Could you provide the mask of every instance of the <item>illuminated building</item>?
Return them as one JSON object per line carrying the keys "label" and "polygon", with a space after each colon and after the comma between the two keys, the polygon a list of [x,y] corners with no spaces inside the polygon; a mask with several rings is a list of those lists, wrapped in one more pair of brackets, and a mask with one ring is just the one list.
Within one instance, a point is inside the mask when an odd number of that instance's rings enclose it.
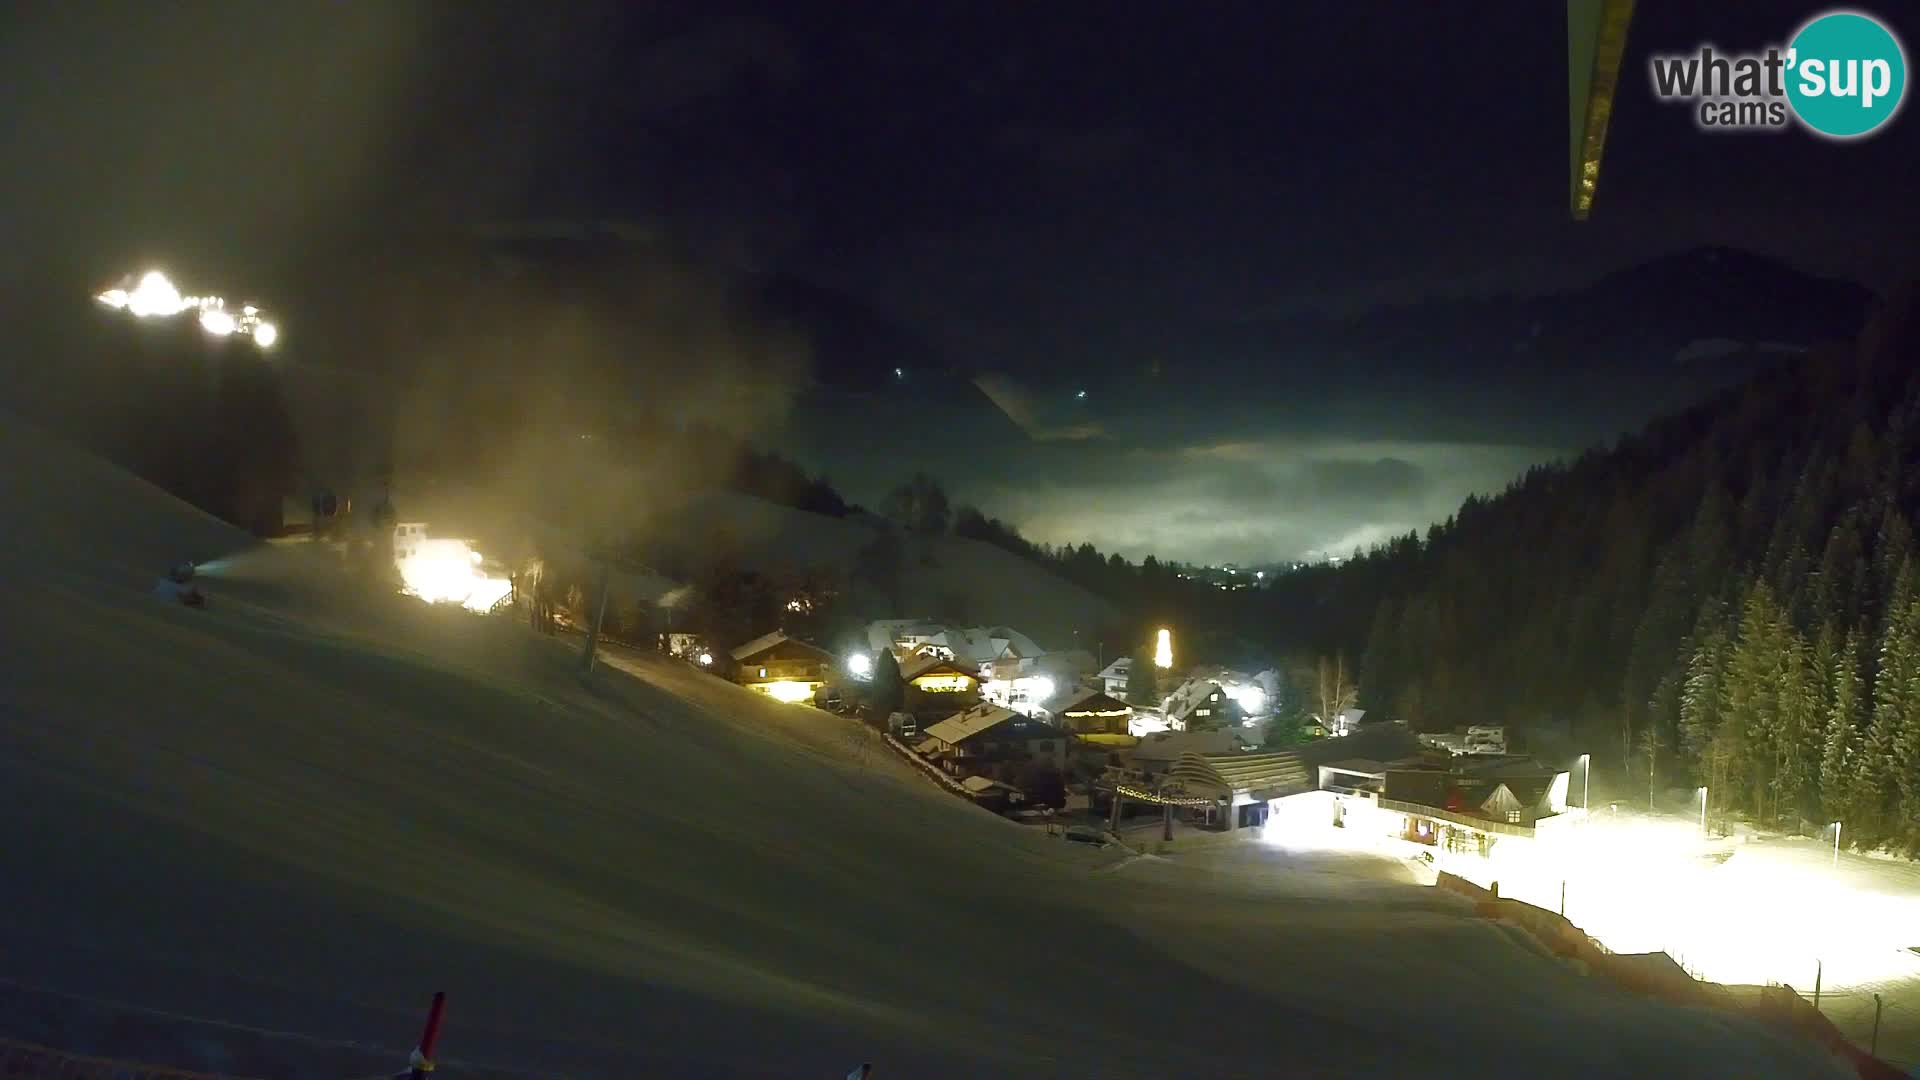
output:
{"label": "illuminated building", "polygon": [[1247,717],[1239,700],[1218,682],[1211,679],[1193,679],[1181,685],[1163,704],[1163,717],[1172,730],[1205,730],[1223,727],[1238,727]]}
{"label": "illuminated building", "polygon": [[912,715],[918,720],[928,722],[946,717],[977,704],[980,696],[980,681],[977,674],[964,665],[941,656],[924,654],[910,657],[900,664],[901,678],[905,688],[901,710]]}
{"label": "illuminated building", "polygon": [[1078,735],[1126,735],[1133,710],[1130,706],[1100,691],[1091,689],[1079,689],[1061,695],[1044,704],[1055,724]]}
{"label": "illuminated building", "polygon": [[749,689],[781,701],[791,703],[809,701],[826,683],[835,658],[827,651],[775,631],[735,648],[730,654],[735,681]]}

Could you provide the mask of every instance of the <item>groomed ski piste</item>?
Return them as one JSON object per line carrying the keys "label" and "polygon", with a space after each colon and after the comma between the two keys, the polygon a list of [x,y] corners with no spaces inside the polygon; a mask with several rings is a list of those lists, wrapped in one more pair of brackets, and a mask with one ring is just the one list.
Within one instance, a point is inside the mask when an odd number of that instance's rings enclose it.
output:
{"label": "groomed ski piste", "polygon": [[[849,720],[763,700],[684,666],[623,654],[583,678],[574,641],[369,588],[303,548],[263,546],[106,463],[0,417],[0,541],[10,568],[0,693],[0,977],[49,1001],[114,1002],[331,1043],[407,1047],[433,990],[450,999],[440,1075],[458,1077],[463,1062],[527,1076],[839,1077],[870,1061],[876,1077],[1463,1076],[1839,1077],[1850,1073],[1818,1047],[1735,1016],[1640,999],[1587,976],[1388,860],[1329,854],[1144,858],[1062,842],[966,806],[910,770]],[[210,561],[199,611],[154,595],[155,579],[183,558]],[[212,1034],[181,1068],[235,1067]],[[277,1076],[314,1075],[292,1041]],[[70,1048],[139,1057],[140,1046]]]}

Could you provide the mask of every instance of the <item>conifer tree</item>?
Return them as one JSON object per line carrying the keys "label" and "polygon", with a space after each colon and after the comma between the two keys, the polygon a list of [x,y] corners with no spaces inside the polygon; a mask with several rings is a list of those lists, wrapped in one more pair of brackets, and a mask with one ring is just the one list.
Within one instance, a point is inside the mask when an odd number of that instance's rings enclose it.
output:
{"label": "conifer tree", "polygon": [[1863,693],[1859,663],[1860,645],[1858,634],[1850,631],[1833,656],[1829,673],[1830,689],[1819,775],[1824,816],[1837,820],[1847,820],[1854,815],[1855,783],[1858,775],[1859,717]]}

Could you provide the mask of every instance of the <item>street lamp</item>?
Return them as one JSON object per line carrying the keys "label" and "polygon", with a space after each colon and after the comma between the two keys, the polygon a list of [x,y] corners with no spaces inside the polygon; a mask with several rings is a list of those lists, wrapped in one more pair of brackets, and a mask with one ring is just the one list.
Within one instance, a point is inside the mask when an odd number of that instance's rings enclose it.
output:
{"label": "street lamp", "polygon": [[1701,830],[1703,837],[1707,835],[1707,823],[1708,789],[1707,785],[1699,788],[1699,792],[1701,799]]}
{"label": "street lamp", "polygon": [[1842,827],[1842,823],[1836,820],[1832,825],[1834,832],[1834,843],[1833,866],[1837,870],[1838,857],[1840,849],[1840,838]]}
{"label": "street lamp", "polygon": [[1581,758],[1583,773],[1583,795],[1582,802],[1583,816],[1586,816],[1590,808],[1590,783],[1591,757],[1590,753],[1582,753]]}

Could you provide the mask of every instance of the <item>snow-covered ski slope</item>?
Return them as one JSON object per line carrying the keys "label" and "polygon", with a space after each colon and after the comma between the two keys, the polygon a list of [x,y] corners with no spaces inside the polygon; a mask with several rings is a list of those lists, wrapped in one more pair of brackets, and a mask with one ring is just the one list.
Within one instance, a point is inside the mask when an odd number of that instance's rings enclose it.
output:
{"label": "snow-covered ski slope", "polygon": [[[0,677],[0,977],[66,992],[324,1038],[406,1045],[431,990],[450,993],[444,1055],[552,1076],[838,1076],[869,1060],[880,1077],[1450,1076],[1527,1075],[1741,1077],[1843,1075],[1818,1051],[1743,1022],[1631,998],[1579,976],[1441,893],[1309,858],[1222,869],[1202,859],[1121,861],[969,809],[907,770],[838,717],[759,700],[692,670],[629,657],[582,680],[569,641],[536,637],[517,625],[368,593],[297,548],[247,548],[245,538],[121,472],[12,422],[0,424],[8,589]],[[150,596],[151,581],[172,561],[237,551],[206,585],[210,607],[196,612]]]}

